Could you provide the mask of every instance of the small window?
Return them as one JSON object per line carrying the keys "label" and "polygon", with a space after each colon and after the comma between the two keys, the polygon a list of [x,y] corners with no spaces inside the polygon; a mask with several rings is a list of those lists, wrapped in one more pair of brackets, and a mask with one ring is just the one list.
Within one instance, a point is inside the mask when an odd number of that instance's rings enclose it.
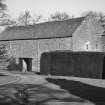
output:
{"label": "small window", "polygon": [[91,49],[90,42],[88,40],[85,44],[84,48],[87,52],[88,51]]}
{"label": "small window", "polygon": [[96,50],[98,48],[98,44],[96,44]]}
{"label": "small window", "polygon": [[87,43],[86,46],[87,51],[89,46]]}
{"label": "small window", "polygon": [[9,48],[12,49],[12,46],[10,41],[10,45]]}

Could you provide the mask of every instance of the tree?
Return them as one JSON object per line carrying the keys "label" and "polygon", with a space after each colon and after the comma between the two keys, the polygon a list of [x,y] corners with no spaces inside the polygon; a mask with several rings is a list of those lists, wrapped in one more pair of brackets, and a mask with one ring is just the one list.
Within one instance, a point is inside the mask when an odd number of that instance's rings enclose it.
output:
{"label": "tree", "polygon": [[42,17],[42,15],[36,15],[36,13],[33,17],[30,12],[31,11],[26,11],[21,14],[20,15],[18,18],[18,24],[20,25],[24,25],[24,26],[36,24],[38,21],[39,23],[39,21]]}
{"label": "tree", "polygon": [[105,16],[102,12],[98,12],[100,13],[97,13],[97,17],[102,26],[105,26]]}
{"label": "tree", "polygon": [[95,16],[99,22],[104,28],[105,24],[105,14],[101,12],[87,11],[89,12],[86,12],[82,13],[82,16],[86,16],[90,14]]}
{"label": "tree", "polygon": [[7,5],[3,3],[3,0],[0,0],[0,12],[7,9]]}
{"label": "tree", "polygon": [[15,58],[9,55],[8,52],[7,46],[9,45],[6,44],[0,44],[0,70],[6,70],[4,69],[9,70],[15,70],[16,69],[17,71],[18,65],[16,63],[16,62]]}
{"label": "tree", "polygon": [[26,11],[22,13],[21,13],[19,17],[18,16],[18,21],[20,25],[25,25],[25,26],[30,24],[31,14],[30,16],[30,11]]}
{"label": "tree", "polygon": [[4,59],[7,58],[7,51],[6,46],[8,45],[4,44],[0,44],[0,59]]}
{"label": "tree", "polygon": [[40,22],[40,21],[43,16],[41,15],[36,15],[36,13],[33,17],[33,18],[31,22],[31,24],[35,24],[39,22]]}
{"label": "tree", "polygon": [[54,21],[59,21],[66,20],[74,17],[72,16],[71,18],[66,12],[62,12],[62,13],[58,11],[53,14],[51,14],[49,20]]}
{"label": "tree", "polygon": [[0,70],[3,70],[7,68],[8,62],[8,54],[7,53],[6,44],[0,44]]}
{"label": "tree", "polygon": [[12,26],[16,25],[16,21],[15,20],[11,18],[11,16],[6,13],[4,13],[3,12],[2,17],[0,21],[1,25],[8,25],[6,26],[14,25]]}
{"label": "tree", "polygon": [[0,0],[0,25],[6,15],[5,11],[7,10],[7,5],[3,3],[5,2],[2,0]]}

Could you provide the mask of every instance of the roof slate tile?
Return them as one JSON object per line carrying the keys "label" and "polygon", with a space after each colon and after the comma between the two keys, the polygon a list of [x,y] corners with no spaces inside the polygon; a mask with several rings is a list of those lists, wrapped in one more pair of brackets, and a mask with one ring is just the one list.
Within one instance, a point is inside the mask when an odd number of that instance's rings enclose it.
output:
{"label": "roof slate tile", "polygon": [[33,39],[37,38],[35,39],[46,38],[52,38],[61,37],[61,38],[63,37],[72,36],[73,31],[74,32],[84,19],[84,17],[79,17],[81,18],[77,18],[61,21],[59,21],[47,22],[34,25],[24,26],[17,26],[9,27],[4,31],[0,34],[0,40],[14,40],[25,39],[23,40],[28,39]]}

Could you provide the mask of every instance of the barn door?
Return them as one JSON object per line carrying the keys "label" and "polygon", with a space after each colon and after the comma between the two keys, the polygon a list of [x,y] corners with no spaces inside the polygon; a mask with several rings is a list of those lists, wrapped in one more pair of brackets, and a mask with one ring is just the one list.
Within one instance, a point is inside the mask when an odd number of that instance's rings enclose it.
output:
{"label": "barn door", "polygon": [[21,72],[22,70],[23,72],[24,66],[26,70],[24,71],[32,71],[32,58],[19,58],[19,65]]}

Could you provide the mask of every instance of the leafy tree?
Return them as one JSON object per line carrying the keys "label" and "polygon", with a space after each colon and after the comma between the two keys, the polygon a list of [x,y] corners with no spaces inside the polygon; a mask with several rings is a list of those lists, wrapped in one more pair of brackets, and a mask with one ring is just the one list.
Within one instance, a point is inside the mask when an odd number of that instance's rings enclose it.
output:
{"label": "leafy tree", "polygon": [[104,14],[101,12],[88,11],[83,13],[82,12],[82,16],[86,16],[90,14],[95,16],[102,26],[105,26],[105,14]]}
{"label": "leafy tree", "polygon": [[5,59],[7,57],[7,53],[6,44],[1,44],[0,47],[0,59]]}
{"label": "leafy tree", "polygon": [[17,70],[18,68],[18,66],[14,57],[13,57],[8,54],[7,45],[8,44],[0,44],[0,70],[6,70],[4,69],[9,70]]}
{"label": "leafy tree", "polygon": [[66,12],[62,12],[62,13],[58,11],[53,14],[51,14],[49,20],[54,21],[59,21],[66,20],[74,17],[72,16],[71,18]]}
{"label": "leafy tree", "polygon": [[6,46],[6,44],[0,44],[0,70],[6,69],[7,65],[8,65],[8,56]]}
{"label": "leafy tree", "polygon": [[98,12],[100,13],[97,13],[97,17],[99,21],[104,28],[105,25],[105,14],[101,13],[103,12]]}
{"label": "leafy tree", "polygon": [[7,5],[5,4],[4,4],[3,0],[0,0],[0,12],[7,9]]}
{"label": "leafy tree", "polygon": [[0,0],[0,25],[2,23],[3,19],[6,15],[5,11],[7,10],[7,5],[3,3],[5,2],[2,0]]}
{"label": "leafy tree", "polygon": [[7,26],[12,25],[16,25],[16,21],[11,18],[11,16],[6,13],[4,13],[2,14],[1,23],[0,21],[1,25],[9,25]]}

